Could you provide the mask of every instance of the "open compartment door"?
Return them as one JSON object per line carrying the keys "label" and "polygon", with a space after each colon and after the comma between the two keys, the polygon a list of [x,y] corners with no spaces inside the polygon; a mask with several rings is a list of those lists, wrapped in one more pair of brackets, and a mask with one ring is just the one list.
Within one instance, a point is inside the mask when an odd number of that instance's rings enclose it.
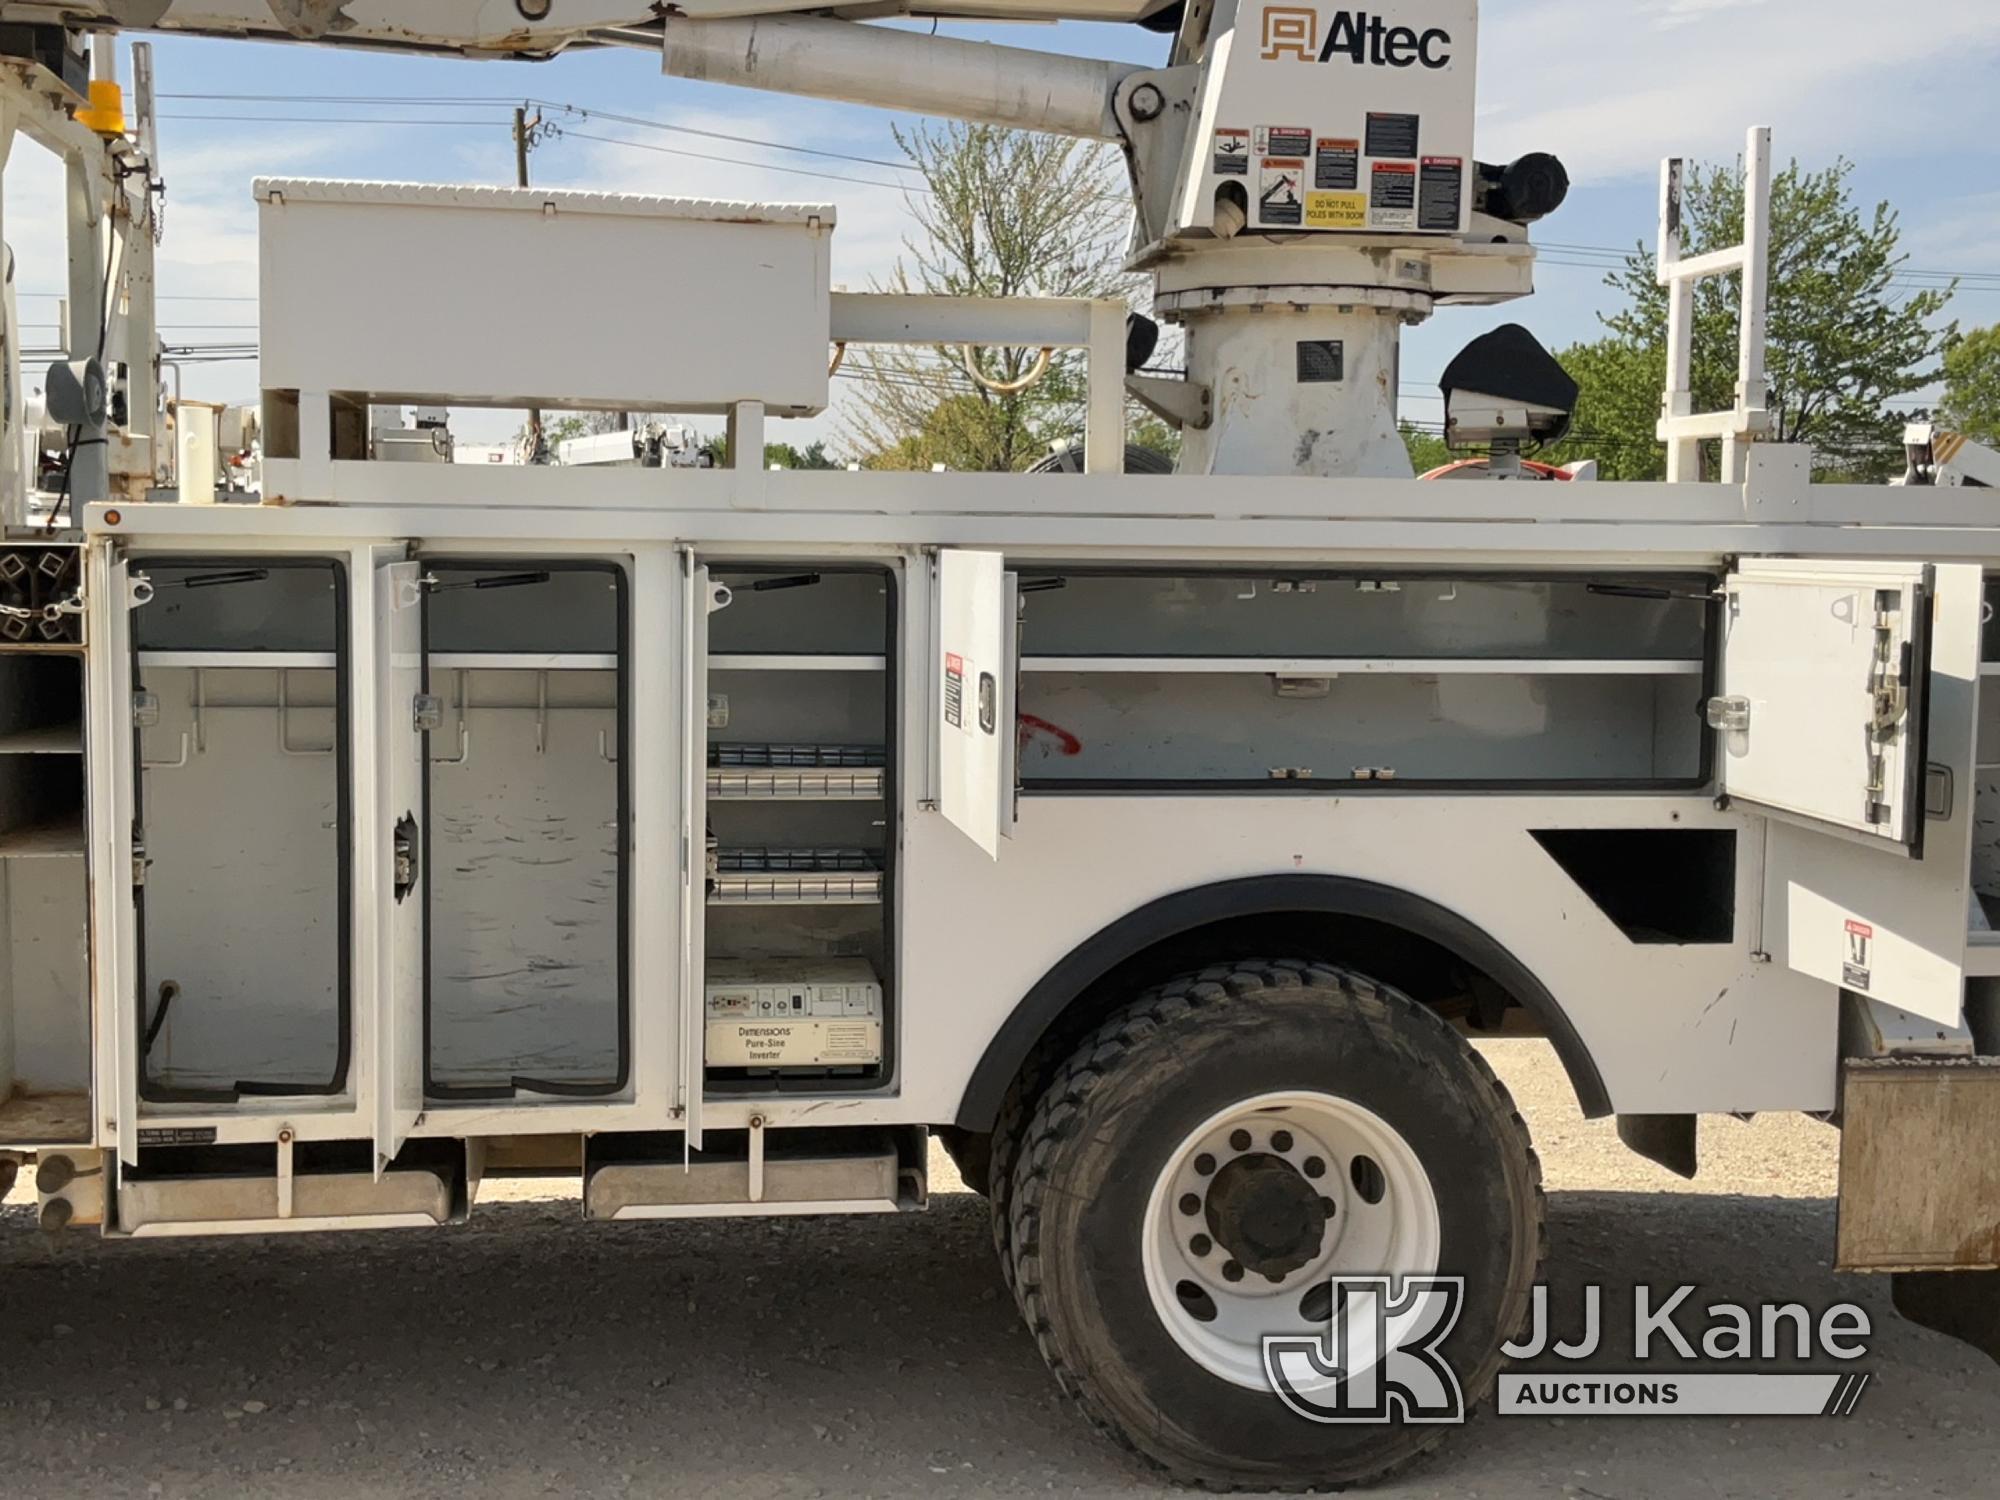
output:
{"label": "open compartment door", "polygon": [[682,740],[680,915],[681,961],[679,976],[680,1070],[677,1105],[683,1128],[684,1162],[702,1145],[702,1107],[705,1079],[705,939],[710,868],[706,807],[708,752],[708,615],[730,603],[731,589],[712,580],[691,549],[681,549],[679,564],[681,590],[680,631],[682,642],[680,719]]}
{"label": "open compartment door", "polygon": [[1003,827],[1012,828],[1013,714],[1016,619],[1001,553],[943,548],[937,553],[931,584],[930,734],[935,808],[991,857],[997,858]]}
{"label": "open compartment door", "polygon": [[1922,839],[1923,747],[1934,569],[1923,563],[1762,560],[1743,563],[1726,581],[1721,692],[1707,704],[1708,722],[1720,732],[1719,783],[1730,799],[1812,826],[1852,834],[1907,854],[1919,851]]}
{"label": "open compartment door", "polygon": [[137,772],[131,614],[151,596],[150,582],[105,546],[91,550],[86,598],[88,615],[86,848],[92,892],[91,979],[97,1012],[93,1033],[99,1039],[94,1067],[95,1094],[115,1124],[119,1160],[136,1167],[139,1136],[138,1083],[145,1019],[140,991],[137,896],[141,867],[135,848]]}
{"label": "open compartment door", "polygon": [[1706,711],[1717,734],[1718,783],[1732,803],[1767,813],[1764,948],[1794,970],[1949,1025],[1962,1009],[1982,600],[1981,571],[1976,565],[1763,559],[1744,564],[1726,580],[1720,686]]}
{"label": "open compartment door", "polygon": [[374,1029],[376,1060],[374,1114],[375,1168],[378,1178],[401,1149],[423,1107],[425,940],[425,781],[428,732],[438,714],[427,693],[421,571],[418,562],[399,561],[376,567],[373,578],[374,693],[377,715],[378,852],[375,903],[378,924]]}

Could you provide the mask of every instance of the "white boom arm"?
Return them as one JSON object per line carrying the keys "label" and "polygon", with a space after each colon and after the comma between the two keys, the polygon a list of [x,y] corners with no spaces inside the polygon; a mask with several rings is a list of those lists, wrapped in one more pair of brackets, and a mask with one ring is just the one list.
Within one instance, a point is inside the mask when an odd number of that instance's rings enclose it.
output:
{"label": "white boom arm", "polygon": [[[548,57],[571,47],[618,44],[620,29],[651,29],[666,7],[639,0],[64,0],[8,0],[0,5],[0,20],[57,24],[88,31],[142,30],[222,37],[302,40],[326,45],[530,58]],[[1172,0],[928,0],[919,6],[908,0],[833,0],[681,0],[672,10],[692,18],[729,17],[799,11],[877,19],[898,14],[977,19],[1132,21],[1165,7]]]}
{"label": "white boom arm", "polygon": [[1065,135],[1110,140],[1123,138],[1111,106],[1119,82],[1140,67],[927,35],[812,16],[776,15],[753,18],[703,20],[671,15],[665,21],[663,68],[668,75]]}

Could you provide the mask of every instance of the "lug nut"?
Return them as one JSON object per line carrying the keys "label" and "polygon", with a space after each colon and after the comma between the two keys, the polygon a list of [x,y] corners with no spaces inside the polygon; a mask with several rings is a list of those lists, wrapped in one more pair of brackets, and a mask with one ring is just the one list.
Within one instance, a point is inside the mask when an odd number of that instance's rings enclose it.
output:
{"label": "lug nut", "polygon": [[1230,1133],[1229,1142],[1232,1149],[1239,1152],[1247,1152],[1251,1148],[1253,1141],[1249,1131],[1240,1128]]}
{"label": "lug nut", "polygon": [[1205,1257],[1213,1250],[1213,1241],[1205,1234],[1196,1234],[1190,1239],[1188,1248],[1191,1254],[1197,1257]]}
{"label": "lug nut", "polygon": [[1271,1136],[1271,1146],[1274,1151],[1281,1153],[1289,1152],[1294,1144],[1294,1138],[1290,1132],[1283,1130],[1278,1130]]}
{"label": "lug nut", "polygon": [[1201,1211],[1201,1200],[1198,1195],[1191,1192],[1182,1195],[1178,1205],[1182,1214],[1189,1216],[1196,1216]]}

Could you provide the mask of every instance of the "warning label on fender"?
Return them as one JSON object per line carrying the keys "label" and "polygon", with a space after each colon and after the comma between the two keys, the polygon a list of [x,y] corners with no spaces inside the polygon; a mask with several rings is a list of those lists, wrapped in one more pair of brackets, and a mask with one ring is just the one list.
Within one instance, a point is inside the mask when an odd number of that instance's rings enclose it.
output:
{"label": "warning label on fender", "polygon": [[1872,926],[1854,919],[1846,919],[1845,924],[1846,942],[1842,972],[1842,983],[1845,988],[1863,992],[1869,991],[1872,978],[1872,962],[1871,955],[1873,931]]}

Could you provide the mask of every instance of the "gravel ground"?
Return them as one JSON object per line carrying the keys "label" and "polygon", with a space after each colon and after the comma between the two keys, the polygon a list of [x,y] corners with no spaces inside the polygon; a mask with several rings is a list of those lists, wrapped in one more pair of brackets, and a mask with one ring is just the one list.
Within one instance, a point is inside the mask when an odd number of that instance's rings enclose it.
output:
{"label": "gravel ground", "polygon": [[[928,1215],[839,1221],[754,1220],[592,1227],[545,1185],[522,1184],[449,1232],[106,1244],[78,1235],[54,1250],[35,1233],[0,1233],[0,1495],[335,1496],[848,1496],[1147,1495],[1162,1487],[1096,1438],[1058,1401],[989,1259],[983,1201],[960,1190],[940,1155]],[[1689,1185],[1624,1152],[1608,1124],[1581,1121],[1556,1063],[1540,1043],[1497,1042],[1486,1049],[1526,1109],[1547,1174],[1555,1306],[1575,1307],[1579,1282],[1697,1284],[1730,1299],[1859,1300],[1875,1320],[1869,1392],[1849,1420],[1481,1419],[1386,1496],[1769,1497],[1993,1494],[2000,1465],[2000,1365],[1895,1317],[1884,1284],[1829,1273],[1836,1135],[1793,1117],[1704,1123],[1704,1175]],[[0,1213],[10,1230],[30,1222],[19,1190]]]}

